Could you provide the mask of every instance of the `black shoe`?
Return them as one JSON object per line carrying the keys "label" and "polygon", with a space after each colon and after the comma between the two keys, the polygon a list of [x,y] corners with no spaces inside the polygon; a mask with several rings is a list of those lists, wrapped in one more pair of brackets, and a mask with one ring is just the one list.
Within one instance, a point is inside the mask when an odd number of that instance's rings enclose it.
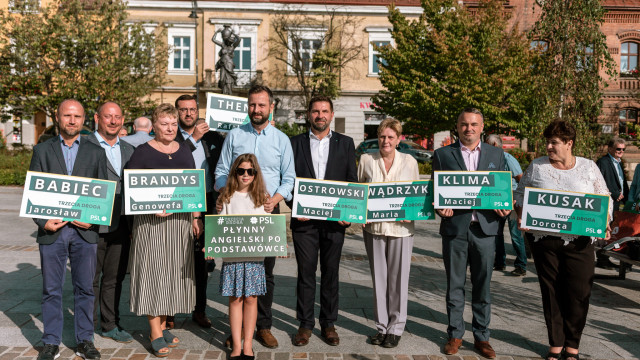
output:
{"label": "black shoe", "polygon": [[387,334],[384,341],[381,345],[382,347],[387,348],[395,348],[398,344],[400,340],[401,336],[397,335],[389,334]]}
{"label": "black shoe", "polygon": [[526,274],[526,270],[522,268],[516,267],[512,272],[511,270],[511,275],[516,276],[525,276]]}
{"label": "black shoe", "polygon": [[76,351],[76,355],[81,357],[84,359],[88,359],[92,360],[101,358],[101,355],[92,342],[86,340],[78,344]]}
{"label": "black shoe", "polygon": [[370,336],[370,343],[373,345],[381,345],[384,341],[386,336],[387,335],[380,332],[379,332],[372,336]]}
{"label": "black shoe", "polygon": [[505,266],[499,266],[495,265],[493,268],[494,271],[503,271],[505,270]]}
{"label": "black shoe", "polygon": [[60,356],[59,351],[59,345],[45,344],[43,349],[39,354],[37,358],[37,360],[52,360],[56,359]]}
{"label": "black shoe", "polygon": [[206,269],[209,273],[214,271],[216,267],[216,264],[214,260],[206,260]]}

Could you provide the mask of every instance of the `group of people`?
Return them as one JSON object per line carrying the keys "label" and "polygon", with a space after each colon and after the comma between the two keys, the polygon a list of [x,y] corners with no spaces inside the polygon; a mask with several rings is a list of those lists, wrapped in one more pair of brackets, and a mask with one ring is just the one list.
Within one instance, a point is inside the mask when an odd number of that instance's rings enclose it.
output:
{"label": "group of people", "polygon": [[[124,120],[121,108],[111,101],[101,105],[96,112],[97,131],[86,138],[78,136],[85,118],[83,106],[77,100],[64,100],[55,114],[61,135],[36,146],[29,170],[117,181],[111,226],[97,226],[74,221],[36,219],[43,277],[43,346],[39,360],[56,359],[62,332],[62,292],[66,260],[70,259],[74,290],[74,317],[78,355],[90,360],[101,358],[93,343],[94,325],[101,327],[100,335],[122,342],[132,341],[132,336],[120,327],[118,309],[122,284],[128,266],[131,277],[130,311],[149,320],[151,350],[157,357],[166,357],[181,340],[171,333],[175,313],[192,313],[192,319],[202,327],[212,326],[205,313],[208,261],[203,255],[204,213],[166,213],[124,216],[122,169],[205,169],[207,210],[211,214],[278,214],[283,200],[291,207],[295,177],[354,182],[386,182],[419,180],[417,160],[396,150],[403,133],[400,121],[386,118],[378,127],[379,152],[362,156],[357,166],[353,140],[329,128],[334,115],[332,99],[320,95],[311,99],[307,111],[309,131],[291,139],[268,122],[275,105],[270,88],[257,84],[248,91],[248,123],[230,131],[225,138],[197,119],[198,110],[195,96],[181,95],[174,105],[162,104],[154,110],[151,122],[155,137],[144,134],[118,138]],[[591,238],[525,230],[519,222],[525,186],[603,194],[610,193],[595,163],[571,154],[577,136],[571,124],[557,120],[545,129],[548,156],[534,160],[524,174],[513,172],[519,183],[515,192],[517,217],[508,210],[474,210],[438,209],[447,284],[446,303],[448,323],[444,354],[457,354],[465,329],[463,317],[467,268],[471,271],[474,348],[485,358],[497,357],[489,342],[491,306],[490,282],[496,259],[496,238],[508,220],[512,234],[524,230],[531,243],[540,285],[550,345],[546,359],[579,358],[578,347],[586,317],[593,278],[594,249]],[[332,346],[341,344],[336,328],[339,305],[339,263],[348,222],[293,218],[290,225],[297,264],[296,317],[300,324],[292,343],[297,346],[308,345],[315,323],[314,311],[318,258],[321,270],[319,319],[322,340]],[[371,344],[392,348],[398,345],[406,325],[409,278],[414,232],[414,221],[387,221],[363,225],[363,236],[373,282],[376,332],[368,338]],[[271,332],[275,257],[224,258],[220,278],[220,294],[228,297],[231,334],[227,340],[232,360],[253,359],[252,337],[268,348],[278,347],[278,341]],[[476,109],[464,109],[456,123],[459,141],[434,152],[433,169],[455,171],[510,169],[503,150],[480,141],[484,125],[483,114]],[[526,262],[515,264],[526,274]],[[144,119],[135,126],[144,131]]]}

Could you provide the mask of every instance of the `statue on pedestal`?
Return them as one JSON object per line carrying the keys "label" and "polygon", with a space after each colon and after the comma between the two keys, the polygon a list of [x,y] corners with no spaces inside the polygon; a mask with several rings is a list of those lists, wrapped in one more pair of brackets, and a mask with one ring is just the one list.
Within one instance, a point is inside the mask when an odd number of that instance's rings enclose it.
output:
{"label": "statue on pedestal", "polygon": [[[231,95],[233,86],[235,86],[237,81],[237,76],[234,72],[234,65],[233,61],[234,51],[241,41],[240,37],[235,33],[230,24],[225,24],[222,29],[218,29],[213,36],[212,41],[221,48],[219,52],[219,59],[216,64],[215,71],[219,70],[218,86],[222,91],[223,94]],[[216,36],[220,32],[222,41],[216,40]]]}

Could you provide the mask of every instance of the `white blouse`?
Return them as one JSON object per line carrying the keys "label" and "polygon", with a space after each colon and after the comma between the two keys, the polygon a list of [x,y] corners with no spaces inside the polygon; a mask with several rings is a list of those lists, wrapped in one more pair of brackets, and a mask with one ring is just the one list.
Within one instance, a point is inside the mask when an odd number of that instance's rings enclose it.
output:
{"label": "white blouse", "polygon": [[[519,183],[517,188],[514,192],[514,198],[518,207],[522,207],[524,202],[524,195],[525,187],[531,187],[554,190],[579,192],[606,195],[610,195],[607,185],[597,165],[591,160],[580,157],[576,157],[576,162],[573,168],[565,170],[561,170],[552,166],[547,155],[533,160],[525,172]],[[567,243],[577,238],[577,235],[562,234],[531,230],[530,233],[534,235],[536,241],[542,237],[550,235],[561,237]],[[609,212],[610,219],[612,219],[613,207],[613,202],[610,197]]]}
{"label": "white blouse", "polygon": [[[358,179],[360,183],[381,182],[408,181],[419,180],[419,173],[417,161],[410,155],[399,152],[396,149],[393,163],[387,174],[383,159],[379,152],[362,155],[358,167]],[[365,231],[375,235],[398,237],[403,237],[412,236],[414,232],[414,221],[408,223],[392,221],[368,223],[365,227]]]}

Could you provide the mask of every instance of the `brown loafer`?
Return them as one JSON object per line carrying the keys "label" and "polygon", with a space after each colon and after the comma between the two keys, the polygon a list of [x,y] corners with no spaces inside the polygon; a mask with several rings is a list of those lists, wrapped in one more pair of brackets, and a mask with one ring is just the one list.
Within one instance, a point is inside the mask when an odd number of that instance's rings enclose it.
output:
{"label": "brown loafer", "polygon": [[321,330],[321,335],[324,340],[328,345],[335,346],[339,345],[340,341],[339,337],[336,331],[335,327],[328,327],[330,328],[325,328]]}
{"label": "brown loafer", "polygon": [[487,358],[492,359],[496,358],[496,354],[492,347],[491,346],[488,341],[475,341],[474,344],[475,349],[484,357]]}
{"label": "brown loafer", "polygon": [[270,330],[271,329],[261,329],[257,331],[256,335],[256,339],[259,343],[268,348],[276,348],[278,347],[278,343],[277,339],[273,336]]}
{"label": "brown loafer", "polygon": [[167,330],[171,330],[174,329],[175,325],[175,320],[174,316],[167,316],[166,319],[166,328]]}
{"label": "brown loafer", "polygon": [[[229,349],[229,350],[233,350],[233,342],[232,335],[229,335],[227,339],[225,341],[225,347]],[[244,340],[244,333],[242,330],[241,335],[241,339]]]}
{"label": "brown loafer", "polygon": [[462,339],[452,338],[450,338],[444,347],[444,353],[447,355],[453,355],[457,353],[459,348],[462,344]]}
{"label": "brown loafer", "polygon": [[192,314],[192,320],[197,323],[200,327],[205,328],[211,328],[212,324],[204,312],[198,312],[194,311]]}
{"label": "brown loafer", "polygon": [[300,327],[298,330],[297,334],[294,336],[293,343],[296,346],[304,346],[308,344],[313,330]]}

